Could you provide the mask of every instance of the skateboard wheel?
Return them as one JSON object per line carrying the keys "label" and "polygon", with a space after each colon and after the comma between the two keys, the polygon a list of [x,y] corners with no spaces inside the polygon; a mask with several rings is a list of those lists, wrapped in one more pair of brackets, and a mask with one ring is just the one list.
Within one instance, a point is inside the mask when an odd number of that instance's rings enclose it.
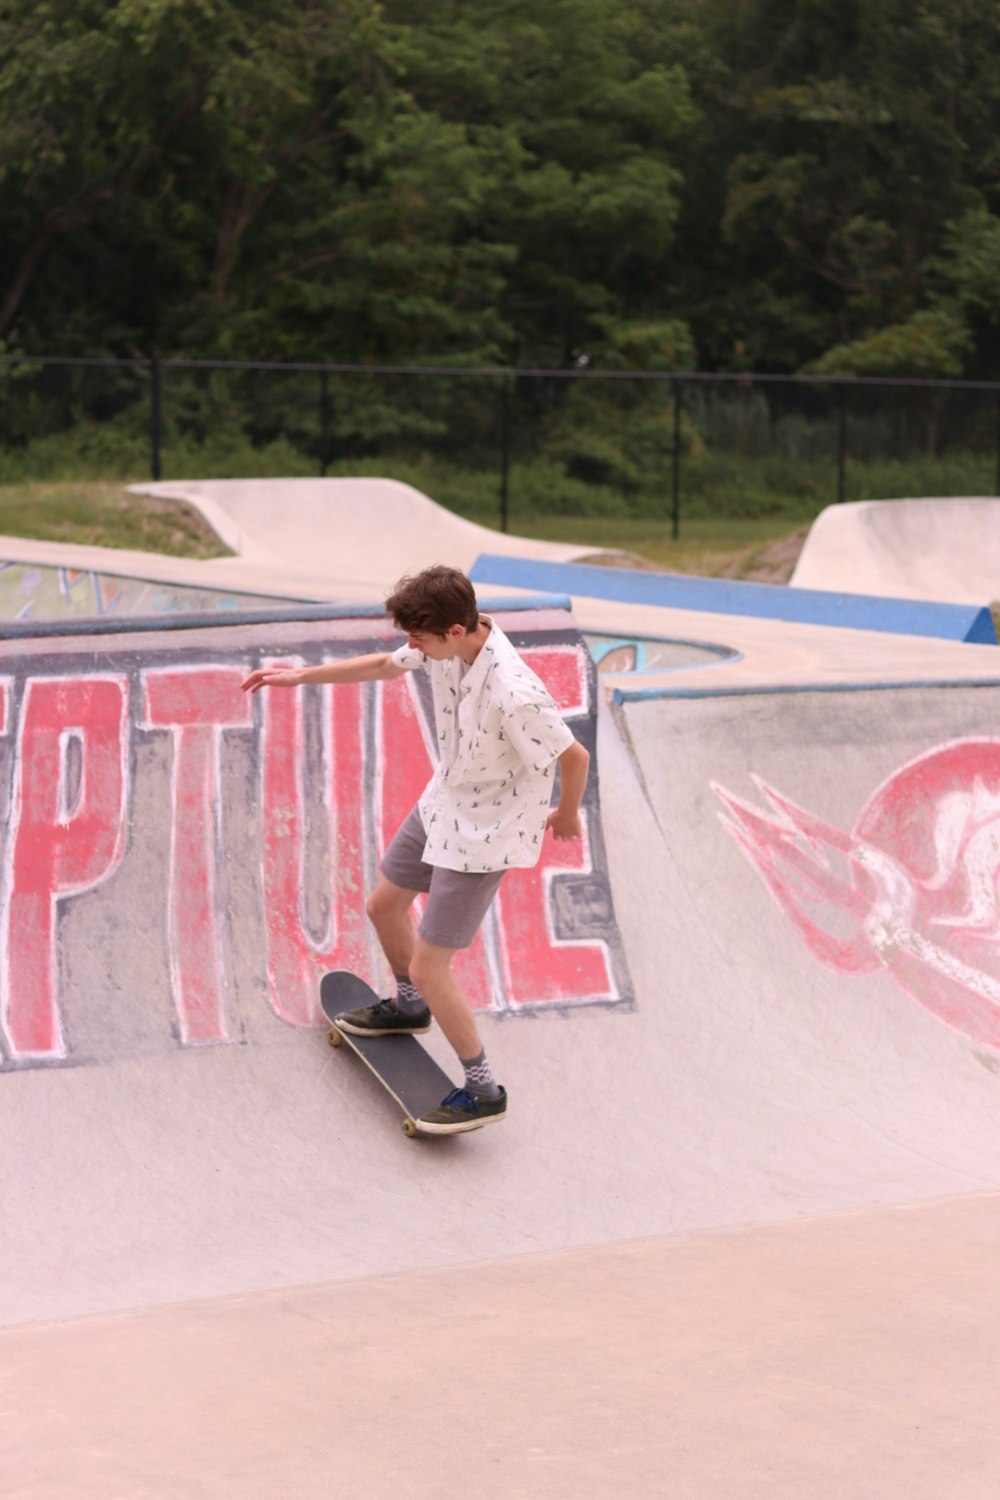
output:
{"label": "skateboard wheel", "polygon": [[335,1028],[331,1028],[329,1035],[329,1042],[332,1047],[338,1047],[342,1045],[343,1039],[342,1034]]}
{"label": "skateboard wheel", "polygon": [[416,1124],[412,1119],[408,1118],[403,1121],[402,1128],[408,1137],[415,1137],[418,1133]]}

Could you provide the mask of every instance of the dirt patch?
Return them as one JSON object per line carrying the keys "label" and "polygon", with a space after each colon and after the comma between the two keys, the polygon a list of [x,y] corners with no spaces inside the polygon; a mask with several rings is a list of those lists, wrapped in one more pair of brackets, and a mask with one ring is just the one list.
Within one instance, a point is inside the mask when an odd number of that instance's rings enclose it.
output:
{"label": "dirt patch", "polygon": [[0,486],[0,534],[66,543],[128,549],[202,559],[231,555],[227,547],[195,508],[185,502],[164,497],[132,494],[118,484],[64,482],[21,486]]}
{"label": "dirt patch", "polygon": [[211,558],[233,555],[198,510],[185,502],[158,496],[128,495],[129,509],[136,508],[133,512],[139,516],[141,533],[151,539],[144,546],[144,550],[153,550],[171,555]]}
{"label": "dirt patch", "polygon": [[650,560],[636,553],[619,549],[607,549],[597,553],[583,555],[574,560],[575,564],[658,572],[665,571]]}
{"label": "dirt patch", "polygon": [[638,554],[621,550],[610,551],[579,557],[579,563],[660,573],[694,572],[702,576],[718,577],[775,584],[785,584],[789,581],[809,530],[807,526],[785,536],[760,545],[756,544],[728,550],[706,548],[694,557],[684,557],[682,566],[673,569],[665,568]]}
{"label": "dirt patch", "polygon": [[749,548],[734,556],[729,563],[720,568],[716,576],[736,578],[743,580],[785,585],[790,579],[810,528],[805,527],[801,529],[758,548]]}

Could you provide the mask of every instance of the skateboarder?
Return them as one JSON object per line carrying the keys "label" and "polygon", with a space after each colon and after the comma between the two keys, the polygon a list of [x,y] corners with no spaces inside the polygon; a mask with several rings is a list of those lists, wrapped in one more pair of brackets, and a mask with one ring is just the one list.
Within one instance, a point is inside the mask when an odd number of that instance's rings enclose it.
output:
{"label": "skateboarder", "polygon": [[[430,782],[386,850],[367,909],[396,982],[397,995],[337,1018],[340,1029],[371,1036],[429,1031],[433,1015],[461,1061],[466,1079],[426,1119],[440,1131],[464,1131],[505,1118],[507,1091],[496,1082],[470,1006],[451,969],[454,953],[471,945],[506,870],[537,864],[547,828],[560,840],[582,836],[579,809],[588,778],[589,755],[564,722],[547,690],[492,619],[479,613],[472,585],[464,573],[437,565],[398,582],[385,607],[408,641],[396,650],[303,669],[258,669],[245,678],[243,689],[390,680],[419,667],[430,671],[439,759]],[[416,933],[409,910],[419,892],[427,892],[426,908]],[[552,808],[553,767],[560,767],[560,801]]]}

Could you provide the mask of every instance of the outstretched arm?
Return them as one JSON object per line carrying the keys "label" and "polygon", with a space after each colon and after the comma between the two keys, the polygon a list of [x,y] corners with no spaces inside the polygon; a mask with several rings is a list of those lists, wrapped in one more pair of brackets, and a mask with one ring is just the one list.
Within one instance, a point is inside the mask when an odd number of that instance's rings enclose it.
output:
{"label": "outstretched arm", "polygon": [[340,684],[392,679],[402,675],[404,670],[393,663],[389,653],[377,653],[300,669],[274,668],[261,668],[250,673],[241,684],[242,690],[254,693],[264,686],[294,686],[329,683]]}
{"label": "outstretched arm", "polygon": [[588,780],[590,756],[585,747],[575,740],[558,758],[560,770],[560,796],[558,804],[548,815],[546,826],[557,839],[572,839],[582,837],[582,827],[579,811]]}

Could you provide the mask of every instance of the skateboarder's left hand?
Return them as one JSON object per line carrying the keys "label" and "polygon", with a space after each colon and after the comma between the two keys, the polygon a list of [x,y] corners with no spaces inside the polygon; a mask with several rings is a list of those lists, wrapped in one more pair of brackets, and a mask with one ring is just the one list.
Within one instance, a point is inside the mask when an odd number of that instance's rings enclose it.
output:
{"label": "skateboarder's left hand", "polygon": [[562,811],[557,807],[550,812],[546,821],[546,831],[551,831],[556,839],[565,840],[581,838],[583,832],[579,813]]}

